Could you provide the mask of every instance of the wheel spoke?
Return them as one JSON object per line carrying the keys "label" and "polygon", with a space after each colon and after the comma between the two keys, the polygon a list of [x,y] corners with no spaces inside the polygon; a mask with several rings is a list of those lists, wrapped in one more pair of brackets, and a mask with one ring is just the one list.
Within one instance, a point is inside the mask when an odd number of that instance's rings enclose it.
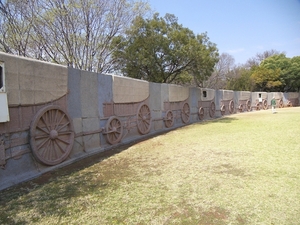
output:
{"label": "wheel spoke", "polygon": [[60,119],[56,125],[56,127],[54,129],[58,130],[58,127],[61,123],[65,116],[65,114],[62,114],[61,118]]}
{"label": "wheel spoke", "polygon": [[148,120],[144,120],[143,122],[142,120],[142,124],[144,128],[144,132],[147,128],[147,124],[148,126],[147,121]]}
{"label": "wheel spoke", "polygon": [[37,135],[34,137],[36,140],[39,139],[49,138],[49,135]]}
{"label": "wheel spoke", "polygon": [[50,130],[53,130],[54,126],[53,125],[53,118],[54,120],[53,115],[53,110],[50,110],[48,111],[49,115],[49,120]]}
{"label": "wheel spoke", "polygon": [[48,130],[44,130],[44,128],[37,126],[36,127],[36,128],[49,135],[50,132]]}
{"label": "wheel spoke", "polygon": [[[150,119],[149,121],[148,119],[144,121],[145,126],[146,124],[149,125],[150,125]],[[148,127],[148,126],[147,125],[147,127]]]}
{"label": "wheel spoke", "polygon": [[37,147],[38,151],[39,150],[47,143],[49,143],[47,142],[51,139],[49,137],[47,138],[38,146]]}
{"label": "wheel spoke", "polygon": [[58,140],[54,140],[55,144],[57,145],[60,150],[62,154],[66,152],[65,151],[60,145],[57,141]]}
{"label": "wheel spoke", "polygon": [[57,159],[59,157],[57,153],[57,151],[55,145],[55,140],[52,140],[51,142],[52,146],[51,144],[52,149],[51,152],[53,153],[54,159]]}
{"label": "wheel spoke", "polygon": [[[54,120],[56,124],[55,124],[56,126],[58,121],[57,120],[59,110],[55,110],[55,116]],[[54,129],[56,128],[55,126]]]}
{"label": "wheel spoke", "polygon": [[139,117],[142,121],[143,117],[143,114],[141,113],[139,113]]}
{"label": "wheel spoke", "polygon": [[65,127],[69,125],[71,123],[69,122],[66,123],[59,127],[57,127],[56,131],[57,129],[57,133],[58,132],[64,128]]}
{"label": "wheel spoke", "polygon": [[51,146],[51,141],[50,139],[49,144],[47,147],[48,151],[48,158],[45,159],[51,160],[53,157],[53,152]]}
{"label": "wheel spoke", "polygon": [[43,148],[42,153],[42,157],[46,159],[49,158],[49,149],[50,139],[47,143],[47,145]]}
{"label": "wheel spoke", "polygon": [[50,131],[51,131],[51,127],[50,114],[49,116],[50,112],[51,111],[47,111],[45,114],[45,118],[46,116],[45,121],[46,123],[47,121],[47,126],[49,130]]}
{"label": "wheel spoke", "polygon": [[57,141],[58,140],[68,145],[71,143],[67,141],[62,139],[63,138],[57,137]]}
{"label": "wheel spoke", "polygon": [[118,136],[116,132],[113,133],[114,139],[115,140],[117,140]]}
{"label": "wheel spoke", "polygon": [[43,117],[42,115],[41,120],[44,124],[48,131],[49,133],[50,131],[50,130],[48,126],[46,121],[45,120],[44,115]]}

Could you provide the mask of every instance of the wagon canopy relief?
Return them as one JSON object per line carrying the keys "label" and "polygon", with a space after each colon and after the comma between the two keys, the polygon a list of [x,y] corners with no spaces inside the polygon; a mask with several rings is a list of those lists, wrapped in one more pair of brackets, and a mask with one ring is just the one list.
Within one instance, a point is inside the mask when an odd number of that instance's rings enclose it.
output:
{"label": "wagon canopy relief", "polygon": [[[112,102],[104,102],[104,116],[109,118],[106,124],[104,134],[106,135],[106,139],[109,144],[115,144],[121,141],[123,137],[129,133],[135,126],[139,133],[143,135],[149,133],[151,129],[152,118],[151,117],[151,111],[148,103],[149,93],[149,82],[134,79],[126,77],[112,76],[113,82],[112,87],[113,97]],[[124,129],[126,132],[125,134]]]}
{"label": "wagon canopy relief", "polygon": [[68,86],[67,88],[68,71],[67,67],[59,65],[21,57],[13,56],[4,53],[0,53],[0,61],[4,62],[6,70],[6,86],[8,97],[8,102],[9,106],[23,106],[43,104],[55,101],[56,100],[67,94]]}

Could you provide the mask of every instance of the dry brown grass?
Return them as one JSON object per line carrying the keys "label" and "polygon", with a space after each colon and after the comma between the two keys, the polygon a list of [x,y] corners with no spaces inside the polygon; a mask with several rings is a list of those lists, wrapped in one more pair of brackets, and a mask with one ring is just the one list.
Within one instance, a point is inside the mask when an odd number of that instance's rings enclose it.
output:
{"label": "dry brown grass", "polygon": [[0,224],[7,224],[194,224],[283,224],[296,225],[300,224],[300,138],[300,108],[283,108],[276,114],[271,114],[270,110],[233,115],[222,119],[190,125],[136,144],[121,152],[86,168],[53,178],[45,184],[34,184],[29,188],[17,189],[1,192],[1,209]]}

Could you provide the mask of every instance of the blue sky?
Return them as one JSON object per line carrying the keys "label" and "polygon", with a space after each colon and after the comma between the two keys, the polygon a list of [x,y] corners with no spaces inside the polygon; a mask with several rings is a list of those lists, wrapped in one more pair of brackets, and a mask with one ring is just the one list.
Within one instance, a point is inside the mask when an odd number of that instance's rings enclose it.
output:
{"label": "blue sky", "polygon": [[207,32],[208,36],[213,43],[216,43],[220,53],[224,52],[233,56],[236,64],[244,64],[249,58],[253,57],[258,53],[273,49],[285,52],[287,57],[300,56],[300,0],[147,0],[153,10],[163,16],[167,13],[173,14],[178,18],[178,22],[184,26],[190,29],[196,34]]}

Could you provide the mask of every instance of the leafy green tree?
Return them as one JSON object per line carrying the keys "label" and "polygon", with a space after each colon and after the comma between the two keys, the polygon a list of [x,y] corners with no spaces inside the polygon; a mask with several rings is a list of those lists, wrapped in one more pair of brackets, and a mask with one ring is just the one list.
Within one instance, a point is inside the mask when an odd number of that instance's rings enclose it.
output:
{"label": "leafy green tree", "polygon": [[300,68],[299,70],[300,62],[300,58],[299,56],[291,58],[286,57],[284,54],[278,54],[280,55],[275,55],[268,58],[263,61],[262,62],[260,66],[261,67],[271,70],[275,71],[278,70],[280,75],[279,76],[278,81],[282,83],[280,90],[281,91],[295,91],[299,90],[300,84],[299,86],[300,78]]}
{"label": "leafy green tree", "polygon": [[253,67],[250,69],[244,68],[246,67],[239,66],[230,71],[230,72],[227,76],[226,90],[227,89],[237,91],[250,91],[254,90],[254,86],[251,76],[255,67]]}
{"label": "leafy green tree", "polygon": [[131,28],[126,34],[126,36],[120,36],[114,39],[114,46],[117,50],[113,53],[113,58],[119,62],[117,69],[121,71],[126,76],[158,83],[179,83],[194,82],[200,87],[203,81],[213,72],[214,65],[217,62],[218,52],[215,44],[211,43],[206,33],[197,35],[187,28],[185,28],[177,22],[177,18],[171,14],[166,14],[164,18],[158,16],[160,15],[155,13],[152,19],[146,19],[139,17],[135,20]]}
{"label": "leafy green tree", "polygon": [[255,83],[257,88],[256,90],[259,91],[280,91],[280,87],[282,86],[282,82],[280,80],[280,69],[277,68],[271,69],[266,68],[262,66],[258,66],[251,75],[251,80]]}
{"label": "leafy green tree", "polygon": [[300,56],[296,56],[296,57],[291,58],[290,66],[288,76],[289,76],[289,80],[288,84],[286,88],[287,91],[300,91]]}

